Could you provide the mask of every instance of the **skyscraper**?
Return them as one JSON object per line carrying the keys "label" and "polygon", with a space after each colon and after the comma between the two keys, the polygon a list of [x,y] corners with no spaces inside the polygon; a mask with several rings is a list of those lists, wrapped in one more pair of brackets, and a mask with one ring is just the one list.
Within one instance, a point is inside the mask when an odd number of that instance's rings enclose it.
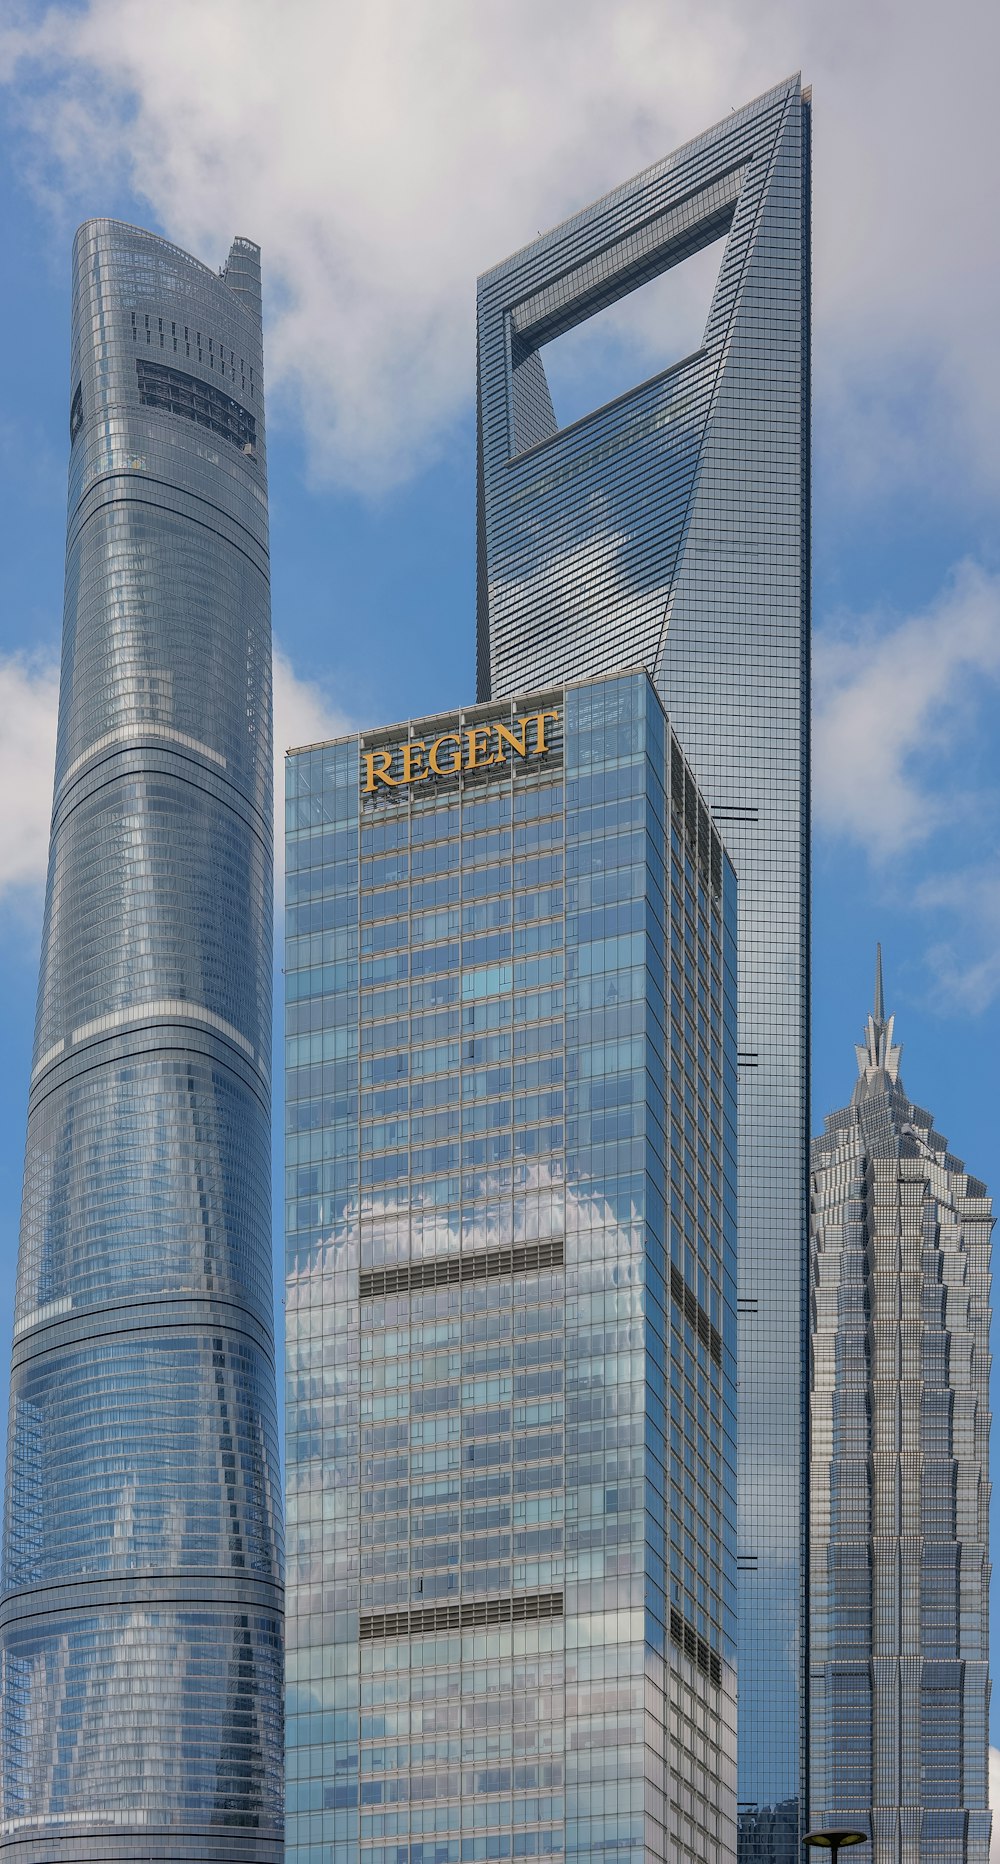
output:
{"label": "skyscraper", "polygon": [[989,1353],[991,1200],[902,1087],[893,1018],[885,1016],[879,959],[874,1008],[857,1054],[859,1074],[849,1106],[829,1116],[812,1152],[811,1806],[813,1823],[868,1830],[873,1864],[987,1864],[991,1844],[987,1773],[988,1659]]}
{"label": "skyscraper", "polygon": [[15,1317],[0,1629],[3,1752],[0,1856],[30,1864],[89,1859],[276,1864],[281,1854],[281,1517],[275,1416],[269,1178],[272,867],[270,636],[259,249],[238,238],[220,276],[157,236],[110,220],[87,222],[75,239],[66,598],[53,816],[27,1141]]}
{"label": "skyscraper", "polygon": [[288,1864],[468,1864],[525,1859],[732,1864],[736,1839],[734,1649],[735,881],[649,678],[641,669],[351,737],[291,754],[288,764],[287,1086]]}
{"label": "skyscraper", "polygon": [[[808,1120],[807,911],[808,907],[809,347],[809,94],[792,78],[506,260],[479,281],[479,692],[482,699],[636,662],[648,668],[732,856],[740,882],[739,1650],[741,1853],[747,1859],[797,1860],[804,1726],[803,1600],[806,1496],[805,1402]],[[546,346],[714,242],[722,257],[700,346],[597,410],[560,428],[546,381]]]}

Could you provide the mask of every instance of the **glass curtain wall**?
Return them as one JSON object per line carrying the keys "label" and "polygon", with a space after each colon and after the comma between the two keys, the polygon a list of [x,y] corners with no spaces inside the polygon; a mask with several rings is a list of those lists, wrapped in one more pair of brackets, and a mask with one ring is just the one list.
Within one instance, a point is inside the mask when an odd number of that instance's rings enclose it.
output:
{"label": "glass curtain wall", "polygon": [[221,276],[151,233],[103,219],[82,226],[74,246],[68,543],[55,791],[29,1113],[15,1313],[0,1632],[2,1719],[0,1853],[10,1864],[147,1858],[277,1864],[282,1852],[282,1550],[270,1256],[270,1093],[272,886],[270,622],[259,249],[237,239]]}
{"label": "glass curtain wall", "polygon": [[[805,1788],[806,1327],[808,1134],[809,94],[793,76],[491,268],[479,281],[479,698],[496,697],[633,663],[648,667],[738,872],[740,893],[740,1360],[739,1603],[741,1856],[746,1864],[797,1864]],[[627,306],[644,335],[620,354],[633,362],[632,388],[608,395],[594,341],[591,411],[560,425],[557,369],[549,366],[560,342],[581,342]],[[668,286],[684,300],[686,264],[702,266],[718,252],[718,279],[703,328],[689,353],[677,354]]]}
{"label": "glass curtain wall", "polygon": [[932,1115],[908,1100],[899,1073],[901,1049],[883,1009],[880,966],[875,1007],[858,1050],[859,1076],[849,1105],[827,1117],[825,1133],[814,1141],[812,1180],[812,1438],[811,1651],[812,1823],[868,1831],[874,1864],[987,1864],[991,1842],[987,1762],[989,1675],[990,1198],[935,1129]]}
{"label": "glass curtain wall", "polygon": [[[288,1850],[289,1864],[437,1864],[538,1857],[731,1860],[735,1855],[734,1651],[735,893],[733,875],[646,675],[636,673],[293,753],[288,761],[287,1438],[289,1535]],[[366,755],[507,726],[542,706],[554,712],[547,755],[366,797],[360,779]]]}

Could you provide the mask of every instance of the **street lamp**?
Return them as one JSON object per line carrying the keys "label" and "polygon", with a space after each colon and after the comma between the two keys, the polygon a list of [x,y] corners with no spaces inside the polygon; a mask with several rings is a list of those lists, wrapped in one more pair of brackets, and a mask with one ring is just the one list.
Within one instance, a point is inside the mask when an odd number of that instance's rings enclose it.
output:
{"label": "street lamp", "polygon": [[868,1842],[868,1834],[854,1830],[818,1830],[805,1834],[804,1843],[809,1846],[827,1849],[831,1852],[835,1864],[839,1852],[842,1847]]}

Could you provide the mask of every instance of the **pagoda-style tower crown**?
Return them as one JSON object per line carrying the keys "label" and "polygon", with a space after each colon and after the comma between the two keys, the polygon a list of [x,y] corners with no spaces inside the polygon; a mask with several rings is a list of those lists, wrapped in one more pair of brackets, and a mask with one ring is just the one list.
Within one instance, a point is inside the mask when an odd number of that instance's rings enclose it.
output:
{"label": "pagoda-style tower crown", "polygon": [[853,1099],[855,1103],[876,1085],[878,1076],[885,1075],[893,1085],[898,1082],[902,1045],[893,1044],[894,1016],[885,1017],[881,944],[877,944],[874,1007],[867,1020],[863,1043],[855,1046],[860,1079],[855,1088]]}

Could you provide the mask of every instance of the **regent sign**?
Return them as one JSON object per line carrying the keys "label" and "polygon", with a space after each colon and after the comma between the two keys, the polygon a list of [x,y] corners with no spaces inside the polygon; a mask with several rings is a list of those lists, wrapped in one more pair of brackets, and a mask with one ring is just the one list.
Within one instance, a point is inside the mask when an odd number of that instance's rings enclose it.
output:
{"label": "regent sign", "polygon": [[445,732],[433,740],[409,739],[395,746],[362,752],[363,793],[374,793],[379,784],[400,787],[460,772],[507,765],[511,757],[525,759],[544,756],[550,748],[546,741],[546,723],[559,717],[557,708],[519,717],[508,725],[498,720]]}

